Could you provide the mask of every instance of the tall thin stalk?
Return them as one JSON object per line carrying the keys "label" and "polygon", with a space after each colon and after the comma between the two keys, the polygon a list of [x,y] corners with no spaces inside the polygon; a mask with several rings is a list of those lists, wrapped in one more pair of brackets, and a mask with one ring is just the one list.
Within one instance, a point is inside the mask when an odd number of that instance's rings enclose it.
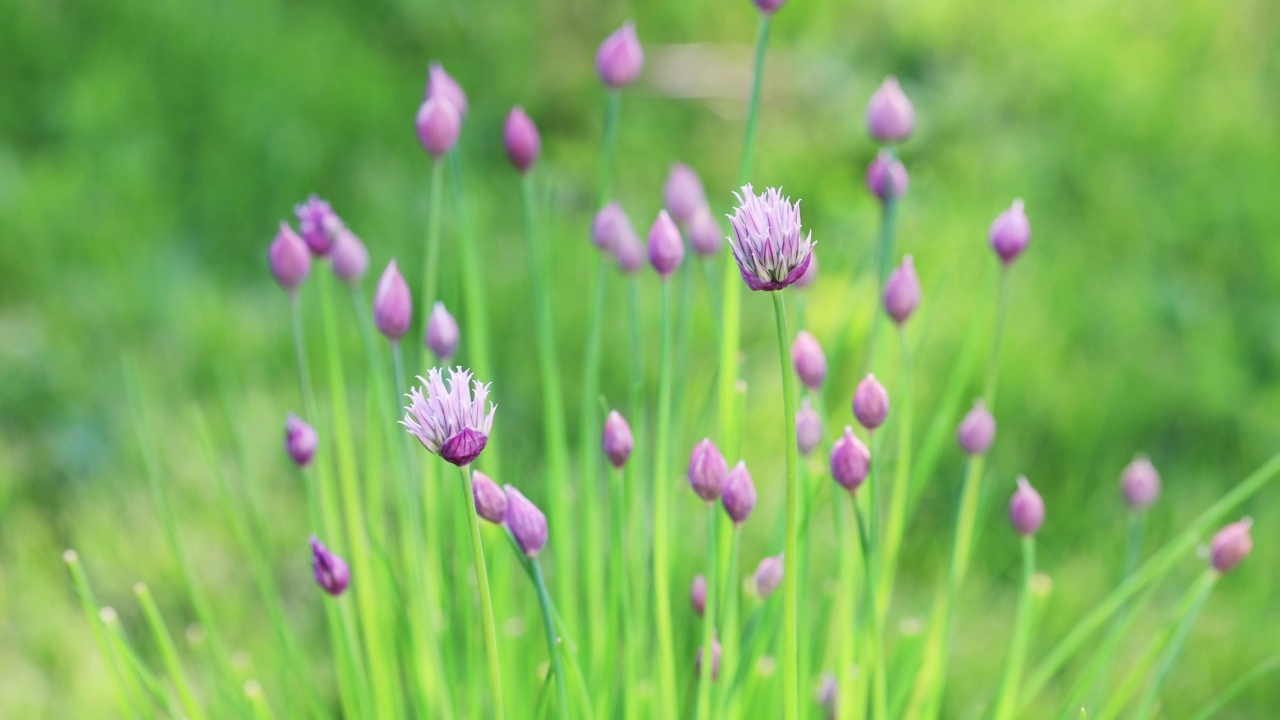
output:
{"label": "tall thin stalk", "polygon": [[[884,286],[891,269],[891,259],[894,255],[896,220],[898,208],[898,200],[893,194],[892,183],[887,180],[884,184],[884,197],[882,201],[882,212],[880,232],[876,250],[877,298],[882,298],[884,294]],[[879,365],[875,360],[880,349],[879,336],[884,317],[877,303],[873,308],[872,324],[866,347],[863,372],[870,372]],[[893,149],[888,147],[890,163],[893,159]]]}
{"label": "tall thin stalk", "polygon": [[[424,259],[422,294],[418,315],[422,324],[422,331],[418,336],[423,339],[433,303],[439,299],[438,294],[440,241],[441,223],[443,174],[444,164],[442,160],[433,159],[431,172],[428,226]],[[425,360],[428,351],[424,348],[422,352]]]}
{"label": "tall thin stalk", "polygon": [[784,717],[791,719],[799,717],[799,620],[798,573],[795,566],[799,557],[798,546],[798,506],[797,447],[795,419],[796,404],[790,354],[790,334],[788,330],[784,296],[781,291],[771,292],[775,313],[783,391],[783,418],[786,466],[786,532],[785,549],[787,561],[793,565],[784,575],[784,647],[782,652],[784,679]]}
{"label": "tall thin stalk", "polygon": [[558,700],[558,716],[564,720],[571,716],[560,646],[553,619],[553,607],[548,593],[539,561],[536,557],[530,560],[531,571],[538,597],[547,640],[551,670],[554,674]]}
{"label": "tall thin stalk", "polygon": [[697,717],[706,719],[711,717],[711,708],[713,676],[713,644],[716,633],[716,613],[718,600],[717,591],[719,584],[717,565],[717,534],[716,530],[718,515],[716,503],[707,503],[706,512],[706,564],[705,575],[707,583],[707,590],[703,620],[702,653],[703,663],[698,685],[697,708]]}
{"label": "tall thin stalk", "polygon": [[1021,686],[1021,678],[1034,617],[1034,608],[1031,588],[1035,571],[1035,541],[1034,534],[1022,537],[1023,580],[1015,624],[1008,656],[996,705],[995,720],[1006,720],[1015,714]]}
{"label": "tall thin stalk", "polygon": [[658,666],[662,717],[677,718],[677,693],[675,675],[668,560],[668,523],[671,409],[672,401],[671,350],[672,341],[671,292],[670,281],[664,278],[661,282],[659,366],[659,395],[657,413],[657,435],[655,441],[653,539],[654,605],[659,647]]}
{"label": "tall thin stalk", "polygon": [[482,537],[472,489],[471,469],[470,465],[464,465],[459,468],[463,484],[461,488],[467,504],[471,546],[478,583],[488,670],[493,706],[491,717],[501,720],[504,716],[503,688],[502,684],[496,630]]}
{"label": "tall thin stalk", "polygon": [[898,325],[898,335],[902,367],[901,391],[895,405],[898,410],[898,457],[895,469],[894,480],[883,541],[884,549],[877,587],[877,624],[883,624],[892,595],[898,557],[905,528],[907,500],[910,494],[912,449],[912,412],[910,376],[911,370],[909,350],[904,326]]}

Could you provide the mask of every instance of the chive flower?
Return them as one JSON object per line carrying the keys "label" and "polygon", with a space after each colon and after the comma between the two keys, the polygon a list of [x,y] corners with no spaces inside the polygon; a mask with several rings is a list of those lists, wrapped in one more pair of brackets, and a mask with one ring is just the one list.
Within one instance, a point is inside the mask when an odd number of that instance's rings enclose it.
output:
{"label": "chive flower", "polygon": [[700,618],[704,617],[707,599],[708,589],[707,581],[704,575],[698,573],[693,579],[690,590],[690,598],[692,609],[696,616]]}
{"label": "chive flower", "polygon": [[305,468],[311,463],[318,446],[318,435],[313,427],[292,413],[286,417],[285,430],[285,449],[295,464],[301,468]]}
{"label": "chive flower", "polygon": [[805,397],[801,401],[801,405],[796,414],[796,422],[797,444],[798,450],[801,455],[807,457],[816,449],[821,442],[822,434],[822,421],[817,411],[813,408],[809,398]]}
{"label": "chive flower", "polygon": [[912,256],[906,255],[899,266],[892,271],[885,282],[883,300],[886,311],[899,327],[908,320],[920,302],[921,290],[919,279],[914,266]]}
{"label": "chive flower", "polygon": [[339,556],[331,551],[313,535],[310,540],[313,574],[318,585],[328,594],[335,597],[341,595],[350,584],[350,572],[347,563]]}
{"label": "chive flower", "polygon": [[751,475],[744,461],[739,461],[728,474],[722,496],[721,501],[726,512],[736,526],[740,526],[749,517],[757,503],[757,492]]}
{"label": "chive flower", "polygon": [[428,80],[424,94],[424,99],[435,97],[445,100],[453,106],[462,119],[468,114],[469,105],[465,92],[459,83],[451,76],[445,70],[439,62],[432,62],[429,68]]}
{"label": "chive flower", "polygon": [[1221,529],[1214,537],[1211,544],[1211,565],[1220,575],[1231,571],[1251,553],[1253,544],[1251,536],[1252,518],[1246,517],[1239,521],[1228,525]]}
{"label": "chive flower", "polygon": [[757,594],[762,598],[768,598],[781,584],[784,578],[785,567],[783,554],[763,558],[758,565],[753,576],[753,581]]}
{"label": "chive flower", "polygon": [[621,243],[625,241],[628,236],[634,237],[635,233],[628,217],[622,207],[616,200],[608,204],[597,213],[593,220],[591,230],[591,237],[594,244],[602,250],[614,253]]}
{"label": "chive flower", "polygon": [[1138,511],[1144,510],[1150,506],[1158,499],[1161,488],[1161,479],[1159,473],[1146,456],[1139,456],[1126,466],[1122,472],[1121,481],[1122,491],[1125,502],[1131,510]]}
{"label": "chive flower", "polygon": [[967,454],[973,456],[985,454],[994,440],[996,431],[996,421],[981,399],[978,399],[972,408],[962,421],[957,430],[957,441],[962,450]]}
{"label": "chive flower", "polygon": [[1009,515],[1011,523],[1017,533],[1023,536],[1031,536],[1037,533],[1044,521],[1045,511],[1043,500],[1037,491],[1030,484],[1024,475],[1017,478],[1017,488],[1009,504]]}
{"label": "chive flower", "polygon": [[507,497],[504,491],[489,476],[478,470],[473,470],[471,478],[473,496],[478,516],[494,524],[500,524],[504,522],[507,510]]}
{"label": "chive flower", "polygon": [[797,333],[791,349],[791,354],[795,370],[804,385],[812,390],[818,390],[821,386],[827,373],[827,362],[820,344],[809,332],[802,330]]}
{"label": "chive flower", "polygon": [[611,464],[616,468],[621,469],[626,463],[634,447],[634,440],[632,432],[625,418],[614,409],[608,415],[604,425],[602,436],[603,449]]}
{"label": "chive flower", "polygon": [[651,227],[648,237],[648,257],[651,264],[663,279],[670,277],[678,268],[683,259],[684,253],[683,240],[679,230],[666,210],[661,210]]}
{"label": "chive flower", "polygon": [[393,258],[388,265],[379,280],[375,293],[373,308],[375,323],[378,330],[391,341],[397,342],[407,333],[412,319],[412,300],[408,286]]}
{"label": "chive flower", "polygon": [[457,466],[465,466],[472,462],[484,449],[491,431],[495,406],[491,403],[486,406],[490,386],[473,379],[471,372],[460,368],[449,369],[449,378],[446,385],[439,368],[429,369],[427,378],[418,377],[424,386],[411,388],[409,394],[410,404],[401,423],[430,452]]}
{"label": "chive flower", "polygon": [[420,107],[415,120],[415,126],[420,141],[425,150],[437,161],[451,150],[457,142],[461,128],[461,117],[459,111],[451,102],[439,96],[429,96]]}
{"label": "chive flower", "polygon": [[1031,235],[1031,230],[1022,199],[1016,199],[1010,208],[999,215],[990,226],[989,240],[992,247],[1006,266],[1010,265],[1028,246]]}
{"label": "chive flower", "polygon": [[694,491],[700,498],[709,503],[714,502],[721,497],[728,479],[728,471],[727,462],[719,450],[710,439],[704,439],[693,448],[688,469],[688,479]]}
{"label": "chive flower", "polygon": [[643,67],[643,50],[636,33],[634,23],[628,20],[617,30],[606,38],[599,47],[596,57],[597,70],[603,83],[612,90],[618,90],[632,83],[639,75]]}
{"label": "chive flower", "polygon": [[787,0],[753,0],[754,3],[763,15],[770,15],[777,11]]}
{"label": "chive flower", "polygon": [[520,106],[516,106],[509,113],[504,125],[504,145],[509,158],[513,164],[521,173],[525,173],[530,169],[540,153],[540,137],[536,126]]}
{"label": "chive flower", "polygon": [[307,245],[299,235],[286,222],[281,222],[279,231],[270,246],[268,256],[270,270],[280,286],[293,295],[309,273],[311,265],[311,254]]}
{"label": "chive flower", "polygon": [[723,245],[724,235],[709,207],[704,204],[695,211],[688,223],[687,231],[690,243],[695,253],[702,257],[709,257],[718,253]]}
{"label": "chive flower", "polygon": [[874,374],[868,374],[856,389],[852,405],[854,414],[859,423],[869,431],[873,431],[885,422],[889,412],[889,400],[887,392],[883,385],[875,378]]}
{"label": "chive flower", "polygon": [[705,207],[707,202],[703,185],[697,173],[685,164],[678,163],[671,166],[663,188],[664,206],[674,220],[681,225],[688,225],[698,211]]}
{"label": "chive flower", "polygon": [[909,185],[909,176],[905,167],[888,149],[882,149],[869,165],[865,177],[865,181],[870,192],[883,202],[889,198],[899,199],[906,196]]}
{"label": "chive flower", "polygon": [[299,233],[313,253],[318,256],[325,256],[329,254],[336,234],[343,223],[329,204],[313,193],[306,201],[295,206],[294,210],[299,224]]}
{"label": "chive flower", "polygon": [[351,286],[357,286],[367,272],[369,261],[368,251],[362,241],[352,232],[343,226],[336,234],[330,256],[335,275],[341,280]]}
{"label": "chive flower", "polygon": [[[718,680],[720,670],[722,650],[722,646],[717,637],[713,636],[712,641],[712,663],[711,676],[713,682]],[[697,676],[701,678],[702,662],[702,654],[703,650],[700,645],[695,658],[695,668]]]}
{"label": "chive flower", "polygon": [[831,720],[837,717],[837,708],[839,685],[836,675],[830,672],[825,672],[822,677],[817,693],[817,700],[824,718]]}
{"label": "chive flower", "polygon": [[902,141],[909,138],[914,128],[915,117],[913,105],[902,90],[897,79],[889,75],[873,94],[869,102],[867,113],[867,125],[871,136],[879,142],[888,143]]}
{"label": "chive flower", "polygon": [[455,318],[448,311],[442,302],[436,301],[428,319],[425,338],[426,344],[435,356],[440,364],[447,365],[456,351],[460,340],[459,328]]}
{"label": "chive flower", "polygon": [[514,487],[508,484],[504,486],[507,496],[506,523],[524,553],[530,557],[536,557],[548,541],[548,527],[545,514]]}
{"label": "chive flower", "polygon": [[853,492],[864,482],[869,472],[871,457],[866,445],[854,434],[851,426],[846,426],[843,435],[833,444],[829,460],[831,476],[834,480],[848,491]]}
{"label": "chive flower", "polygon": [[735,196],[740,204],[730,218],[733,234],[730,240],[730,246],[743,278],[750,289],[756,291],[771,291],[780,290],[795,282],[806,270],[812,254],[811,234],[802,236],[799,202],[793,203],[776,188],[769,188],[762,194],[756,196],[751,185],[747,183]]}
{"label": "chive flower", "polygon": [[624,237],[614,250],[615,255],[619,269],[626,274],[633,274],[639,271],[644,267],[645,257],[645,250],[636,236],[632,234]]}

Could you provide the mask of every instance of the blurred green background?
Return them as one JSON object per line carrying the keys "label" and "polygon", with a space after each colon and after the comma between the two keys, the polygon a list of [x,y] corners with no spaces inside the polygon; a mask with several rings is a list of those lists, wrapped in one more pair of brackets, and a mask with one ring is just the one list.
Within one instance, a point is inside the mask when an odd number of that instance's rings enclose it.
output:
{"label": "blurred green background", "polygon": [[[0,13],[0,437],[0,717],[106,717],[109,682],[58,555],[67,546],[81,550],[105,600],[140,634],[131,583],[148,580],[174,623],[190,620],[147,493],[122,387],[121,357],[137,358],[188,546],[237,647],[257,646],[255,604],[188,422],[194,406],[220,419],[217,377],[229,377],[255,483],[274,517],[272,551],[298,617],[317,624],[296,481],[278,451],[282,416],[297,405],[285,299],[266,271],[266,249],[280,220],[309,192],[323,194],[370,248],[374,277],[392,256],[418,268],[429,167],[411,128],[430,59],[440,59],[468,91],[472,106],[462,138],[469,206],[488,276],[502,451],[539,465],[539,406],[516,180],[501,151],[501,122],[512,104],[522,104],[542,129],[546,228],[555,238],[556,309],[572,411],[594,251],[588,242],[604,95],[593,73],[595,45],[628,16],[646,45],[646,72],[624,100],[615,187],[638,228],[649,227],[669,163],[683,160],[701,172],[716,211],[727,211],[738,160],[756,12],[746,0],[703,2],[281,2],[274,0],[6,0]],[[861,180],[875,149],[862,128],[866,98],[886,74],[897,74],[918,109],[918,134],[901,149],[912,180],[901,214],[899,248],[915,255],[926,293],[913,333],[918,346],[916,416],[925,423],[975,316],[990,313],[996,264],[984,241],[988,223],[1016,197],[1025,197],[1035,236],[1015,272],[987,509],[976,572],[963,598],[949,712],[963,717],[995,683],[1015,596],[1018,555],[1001,510],[1015,474],[1026,473],[1045,495],[1049,517],[1039,547],[1055,588],[1033,655],[1114,584],[1124,537],[1117,474],[1136,452],[1148,452],[1165,477],[1165,496],[1151,514],[1151,538],[1166,538],[1280,446],[1280,5],[1262,0],[875,3],[791,0],[775,18],[753,181],[798,196],[822,257],[822,276],[806,300],[807,326],[828,346],[840,332],[860,339],[875,302],[869,260],[879,215]],[[1255,522],[1255,554],[1214,593],[1165,692],[1168,717],[1186,717],[1247,668],[1280,651],[1279,486],[1247,503]],[[769,517],[780,507],[782,457],[776,429],[777,367],[767,298],[743,300],[750,462]],[[910,531],[895,620],[924,614],[939,588],[961,459],[950,447]],[[623,324],[605,345],[605,393],[621,398],[627,364]],[[1263,681],[1222,716],[1263,717],[1280,705],[1280,685]],[[690,409],[675,445],[677,458],[711,429]],[[743,548],[744,568],[777,547],[763,524]],[[834,369],[843,424],[858,362]],[[698,285],[695,342],[715,347]],[[1194,557],[1162,592],[1162,606],[1198,568]],[[704,388],[714,368],[695,354],[690,384]],[[682,579],[695,571],[700,540],[676,561]],[[697,518],[697,505],[677,492],[678,517]],[[445,302],[458,306],[459,284],[445,273]],[[1139,635],[1166,621],[1156,611],[1139,621]],[[574,541],[552,518],[552,542]],[[608,299],[621,318],[621,293]]]}

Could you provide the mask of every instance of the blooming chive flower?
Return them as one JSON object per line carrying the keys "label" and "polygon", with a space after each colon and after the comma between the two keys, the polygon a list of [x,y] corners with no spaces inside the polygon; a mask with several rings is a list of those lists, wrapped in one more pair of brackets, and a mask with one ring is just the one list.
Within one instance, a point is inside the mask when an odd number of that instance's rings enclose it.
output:
{"label": "blooming chive flower", "polygon": [[811,286],[818,277],[819,263],[816,249],[811,251],[810,260],[805,270],[793,285],[798,289],[803,289]]}
{"label": "blooming chive flower", "polygon": [[342,221],[332,209],[330,204],[313,194],[306,201],[295,206],[295,214],[299,222],[299,231],[303,239],[314,254],[320,256],[328,255],[337,232],[342,226]]}
{"label": "blooming chive flower", "polygon": [[994,440],[996,429],[996,424],[994,418],[980,398],[960,424],[957,431],[957,441],[963,451],[967,454],[973,456],[985,454]]}
{"label": "blooming chive flower", "polygon": [[314,428],[297,416],[291,413],[286,418],[286,426],[285,447],[292,460],[300,467],[305,467],[309,465],[318,447],[318,436]]}
{"label": "blooming chive flower", "polygon": [[821,442],[822,430],[822,420],[807,397],[801,400],[801,406],[796,415],[797,446],[801,455],[807,457],[814,451]]}
{"label": "blooming chive flower", "polygon": [[1031,235],[1031,230],[1022,199],[1016,199],[1010,208],[999,215],[990,226],[989,235],[990,244],[1006,266],[1011,264],[1028,246]]}
{"label": "blooming chive flower", "polygon": [[603,432],[603,449],[611,464],[616,468],[621,469],[627,461],[634,447],[634,438],[628,423],[622,415],[616,411],[611,411],[606,420]]}
{"label": "blooming chive flower", "polygon": [[830,456],[830,470],[833,479],[848,491],[853,492],[863,483],[868,474],[871,460],[869,450],[853,433],[852,427],[846,426],[842,437],[834,443]]}
{"label": "blooming chive flower", "polygon": [[472,473],[472,492],[478,516],[495,524],[502,524],[505,519],[507,508],[507,497],[504,491],[491,478],[481,471],[475,470]]}
{"label": "blooming chive flower", "polygon": [[459,83],[451,76],[445,70],[439,62],[434,62],[430,64],[428,80],[424,94],[424,99],[438,97],[450,103],[457,111],[460,117],[465,118],[468,112],[469,107],[466,95]]}
{"label": "blooming chive flower", "polygon": [[725,510],[735,525],[741,525],[749,517],[757,502],[757,493],[751,476],[744,461],[739,461],[728,474],[721,500]]}
{"label": "blooming chive flower", "polygon": [[906,140],[913,131],[915,118],[913,105],[902,90],[896,78],[890,75],[882,83],[872,96],[868,105],[867,118],[868,129],[873,138],[881,142],[893,142]]}
{"label": "blooming chive flower", "polygon": [[420,142],[434,160],[438,160],[453,148],[459,137],[461,126],[461,117],[457,108],[447,100],[440,97],[428,97],[420,107],[415,120],[415,125]]}
{"label": "blooming chive flower", "polygon": [[310,544],[312,551],[312,566],[315,579],[318,585],[326,592],[335,597],[341,595],[350,584],[350,572],[347,563],[340,557],[331,551],[313,535],[310,539]]}
{"label": "blooming chive flower", "polygon": [[546,517],[542,511],[510,484],[504,486],[507,496],[506,523],[523,551],[528,557],[536,557],[548,541],[548,529]]}
{"label": "blooming chive flower", "polygon": [[457,349],[460,337],[459,327],[455,319],[448,311],[442,302],[437,301],[434,305],[429,317],[425,338],[426,344],[441,364],[447,365]]}
{"label": "blooming chive flower", "polygon": [[409,393],[410,403],[401,424],[422,443],[427,450],[458,466],[464,466],[473,461],[484,449],[491,431],[495,407],[491,402],[485,409],[490,386],[473,379],[470,371],[459,368],[449,370],[450,376],[446,387],[439,368],[431,368],[426,379],[418,377],[424,384],[422,388],[412,388]]}
{"label": "blooming chive flower", "polygon": [[408,285],[399,271],[395,260],[391,260],[380,278],[375,293],[373,308],[376,328],[389,339],[396,342],[407,333],[412,319],[412,301]]}
{"label": "blooming chive flower", "polygon": [[367,249],[359,238],[352,232],[343,226],[336,234],[330,256],[334,272],[337,277],[348,284],[354,286],[362,280],[368,268],[369,260]]}
{"label": "blooming chive flower", "polygon": [[895,200],[906,196],[909,185],[909,176],[905,167],[888,149],[882,149],[868,167],[865,179],[868,189],[883,202],[889,197],[888,192]]}
{"label": "blooming chive flower", "polygon": [[600,210],[593,219],[591,234],[592,240],[597,247],[604,251],[613,252],[625,239],[629,235],[634,237],[634,231],[630,222],[621,205],[617,201],[613,201]]}
{"label": "blooming chive flower", "polygon": [[679,230],[666,210],[661,210],[651,227],[648,238],[648,256],[651,264],[663,279],[670,277],[678,268],[684,256],[683,241]]}
{"label": "blooming chive flower", "polygon": [[1121,479],[1122,489],[1125,501],[1129,508],[1136,511],[1144,510],[1155,502],[1160,494],[1161,482],[1159,474],[1148,458],[1144,456],[1140,456],[1125,467]]}
{"label": "blooming chive flower", "polygon": [[815,338],[807,331],[801,330],[794,341],[791,350],[792,360],[797,374],[806,387],[815,390],[821,387],[827,373],[827,362],[821,346]]}
{"label": "blooming chive flower", "polygon": [[1225,574],[1233,569],[1250,554],[1253,546],[1251,535],[1252,518],[1246,517],[1240,521],[1228,525],[1223,528],[1214,536],[1211,546],[1211,565],[1219,574]]}
{"label": "blooming chive flower", "polygon": [[538,157],[540,150],[540,137],[536,126],[520,106],[516,106],[510,111],[504,126],[504,143],[508,156],[515,167],[522,173],[527,172]]}
{"label": "blooming chive flower", "polygon": [[307,245],[287,223],[281,222],[279,231],[269,249],[269,265],[272,273],[280,286],[293,295],[309,273],[311,265],[311,254]]}
{"label": "blooming chive flower", "polygon": [[597,69],[601,79],[608,88],[617,90],[628,85],[637,78],[643,67],[643,50],[636,34],[634,23],[628,19],[620,28],[605,39],[600,46],[596,58]]}
{"label": "blooming chive flower", "polygon": [[919,304],[921,296],[920,282],[910,255],[906,255],[899,266],[892,271],[886,280],[883,299],[886,312],[899,326],[906,322]]}
{"label": "blooming chive flower", "polygon": [[1035,535],[1043,524],[1045,513],[1044,503],[1041,497],[1024,476],[1020,476],[1017,480],[1018,487],[1011,499],[1009,506],[1009,514],[1010,520],[1016,532],[1024,537]]}
{"label": "blooming chive flower", "polygon": [[705,575],[699,574],[694,577],[691,585],[690,594],[691,605],[694,612],[699,618],[704,617],[708,591],[708,587]]}
{"label": "blooming chive flower", "polygon": [[717,501],[723,493],[728,474],[727,462],[716,446],[708,439],[704,439],[693,449],[688,469],[688,479],[693,489],[698,496],[708,503]]}
{"label": "blooming chive flower", "polygon": [[[720,669],[722,650],[722,646],[717,637],[713,636],[712,641],[712,665],[711,676],[713,681],[718,680]],[[700,678],[702,666],[702,647],[699,647],[696,655],[695,664],[696,673]]]}
{"label": "blooming chive flower", "polygon": [[779,290],[795,282],[805,271],[810,260],[812,247],[811,234],[802,236],[799,202],[792,203],[775,188],[768,188],[762,195],[756,195],[751,185],[747,183],[740,193],[734,193],[740,205],[730,219],[733,232],[730,245],[741,274],[750,289],[770,291]]}
{"label": "blooming chive flower", "polygon": [[889,412],[889,400],[887,392],[882,384],[875,378],[874,374],[868,374],[856,389],[853,401],[853,413],[861,425],[865,428],[872,431],[878,428],[886,419]]}
{"label": "blooming chive flower", "polygon": [[664,205],[673,219],[683,225],[689,224],[697,212],[707,205],[704,187],[696,172],[686,165],[678,163],[671,167],[663,189]]}
{"label": "blooming chive flower", "polygon": [[761,598],[768,598],[783,582],[785,567],[783,554],[766,557],[760,561],[754,574],[753,579],[756,591]]}
{"label": "blooming chive flower", "polygon": [[690,243],[695,253],[703,257],[708,257],[718,253],[723,244],[724,236],[709,207],[704,204],[696,211],[688,222],[687,230]]}

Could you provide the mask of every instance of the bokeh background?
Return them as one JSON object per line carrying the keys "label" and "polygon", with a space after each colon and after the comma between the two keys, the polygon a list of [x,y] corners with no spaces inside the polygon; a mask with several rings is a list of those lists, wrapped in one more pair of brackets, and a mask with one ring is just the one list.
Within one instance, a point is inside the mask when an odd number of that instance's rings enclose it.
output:
{"label": "bokeh background", "polygon": [[[537,467],[541,437],[517,180],[501,153],[501,122],[512,104],[522,104],[541,127],[545,152],[538,171],[554,243],[556,308],[571,412],[595,251],[588,242],[604,95],[593,73],[595,45],[627,16],[635,19],[648,56],[644,76],[624,100],[615,187],[638,226],[649,226],[669,163],[683,160],[701,172],[716,211],[728,211],[738,162],[756,12],[746,0],[703,2],[371,2],[248,0],[7,0],[0,12],[0,494],[0,717],[108,717],[109,683],[58,555],[69,546],[81,550],[104,598],[141,635],[130,584],[145,578],[174,623],[191,620],[145,487],[122,385],[122,357],[137,360],[185,537],[235,646],[260,646],[258,610],[188,424],[193,406],[220,418],[219,379],[234,388],[234,423],[258,472],[250,477],[272,517],[272,553],[297,616],[317,627],[297,482],[279,453],[280,418],[297,404],[285,298],[268,275],[265,256],[276,225],[308,192],[322,193],[370,248],[375,273],[395,255],[416,267],[424,231],[428,165],[411,128],[430,59],[442,60],[472,99],[462,142],[470,213],[488,276],[503,450]],[[1165,495],[1150,517],[1150,538],[1166,538],[1280,446],[1280,5],[1260,0],[897,3],[791,1],[775,18],[753,180],[799,197],[822,256],[822,276],[806,300],[806,325],[827,345],[843,333],[858,343],[875,303],[869,260],[879,215],[861,180],[875,149],[862,126],[866,99],[886,74],[897,74],[918,109],[918,134],[901,149],[912,179],[901,213],[899,247],[914,254],[926,291],[917,324],[916,416],[925,423],[976,315],[991,313],[995,274],[985,229],[1015,196],[1025,198],[1035,237],[1016,269],[997,414],[1000,424],[975,572],[964,596],[949,708],[963,716],[996,682],[1016,593],[1017,551],[1001,510],[1016,473],[1031,476],[1049,505],[1040,561],[1055,583],[1034,655],[1115,584],[1124,535],[1117,474],[1136,452],[1148,452],[1165,477]],[[1191,713],[1242,672],[1280,650],[1280,486],[1247,503],[1255,522],[1256,552],[1212,597],[1164,694],[1169,718]],[[777,367],[767,298],[744,299],[749,455],[767,514],[780,507],[782,451],[776,432]],[[950,447],[909,533],[895,622],[925,613],[940,583],[961,459]],[[1222,717],[1265,717],[1280,704],[1280,684],[1260,682]],[[627,364],[622,323],[606,345],[605,393],[621,397]],[[1191,557],[1135,629],[1139,637],[1165,622],[1168,602],[1199,568]],[[677,457],[706,433],[696,403],[686,403]],[[693,293],[694,343],[714,348],[701,285]],[[851,359],[833,372],[844,416],[858,363]],[[764,530],[748,537],[743,565],[779,548]],[[714,368],[695,353],[686,369],[692,388],[706,387]],[[683,578],[695,571],[700,540],[675,562]],[[697,505],[678,492],[679,517],[697,518]],[[645,279],[649,318],[656,318],[656,282]],[[445,302],[460,303],[458,283],[445,274]],[[574,539],[553,517],[552,543]],[[309,643],[323,667],[322,632]],[[621,294],[607,298],[621,318]]]}

